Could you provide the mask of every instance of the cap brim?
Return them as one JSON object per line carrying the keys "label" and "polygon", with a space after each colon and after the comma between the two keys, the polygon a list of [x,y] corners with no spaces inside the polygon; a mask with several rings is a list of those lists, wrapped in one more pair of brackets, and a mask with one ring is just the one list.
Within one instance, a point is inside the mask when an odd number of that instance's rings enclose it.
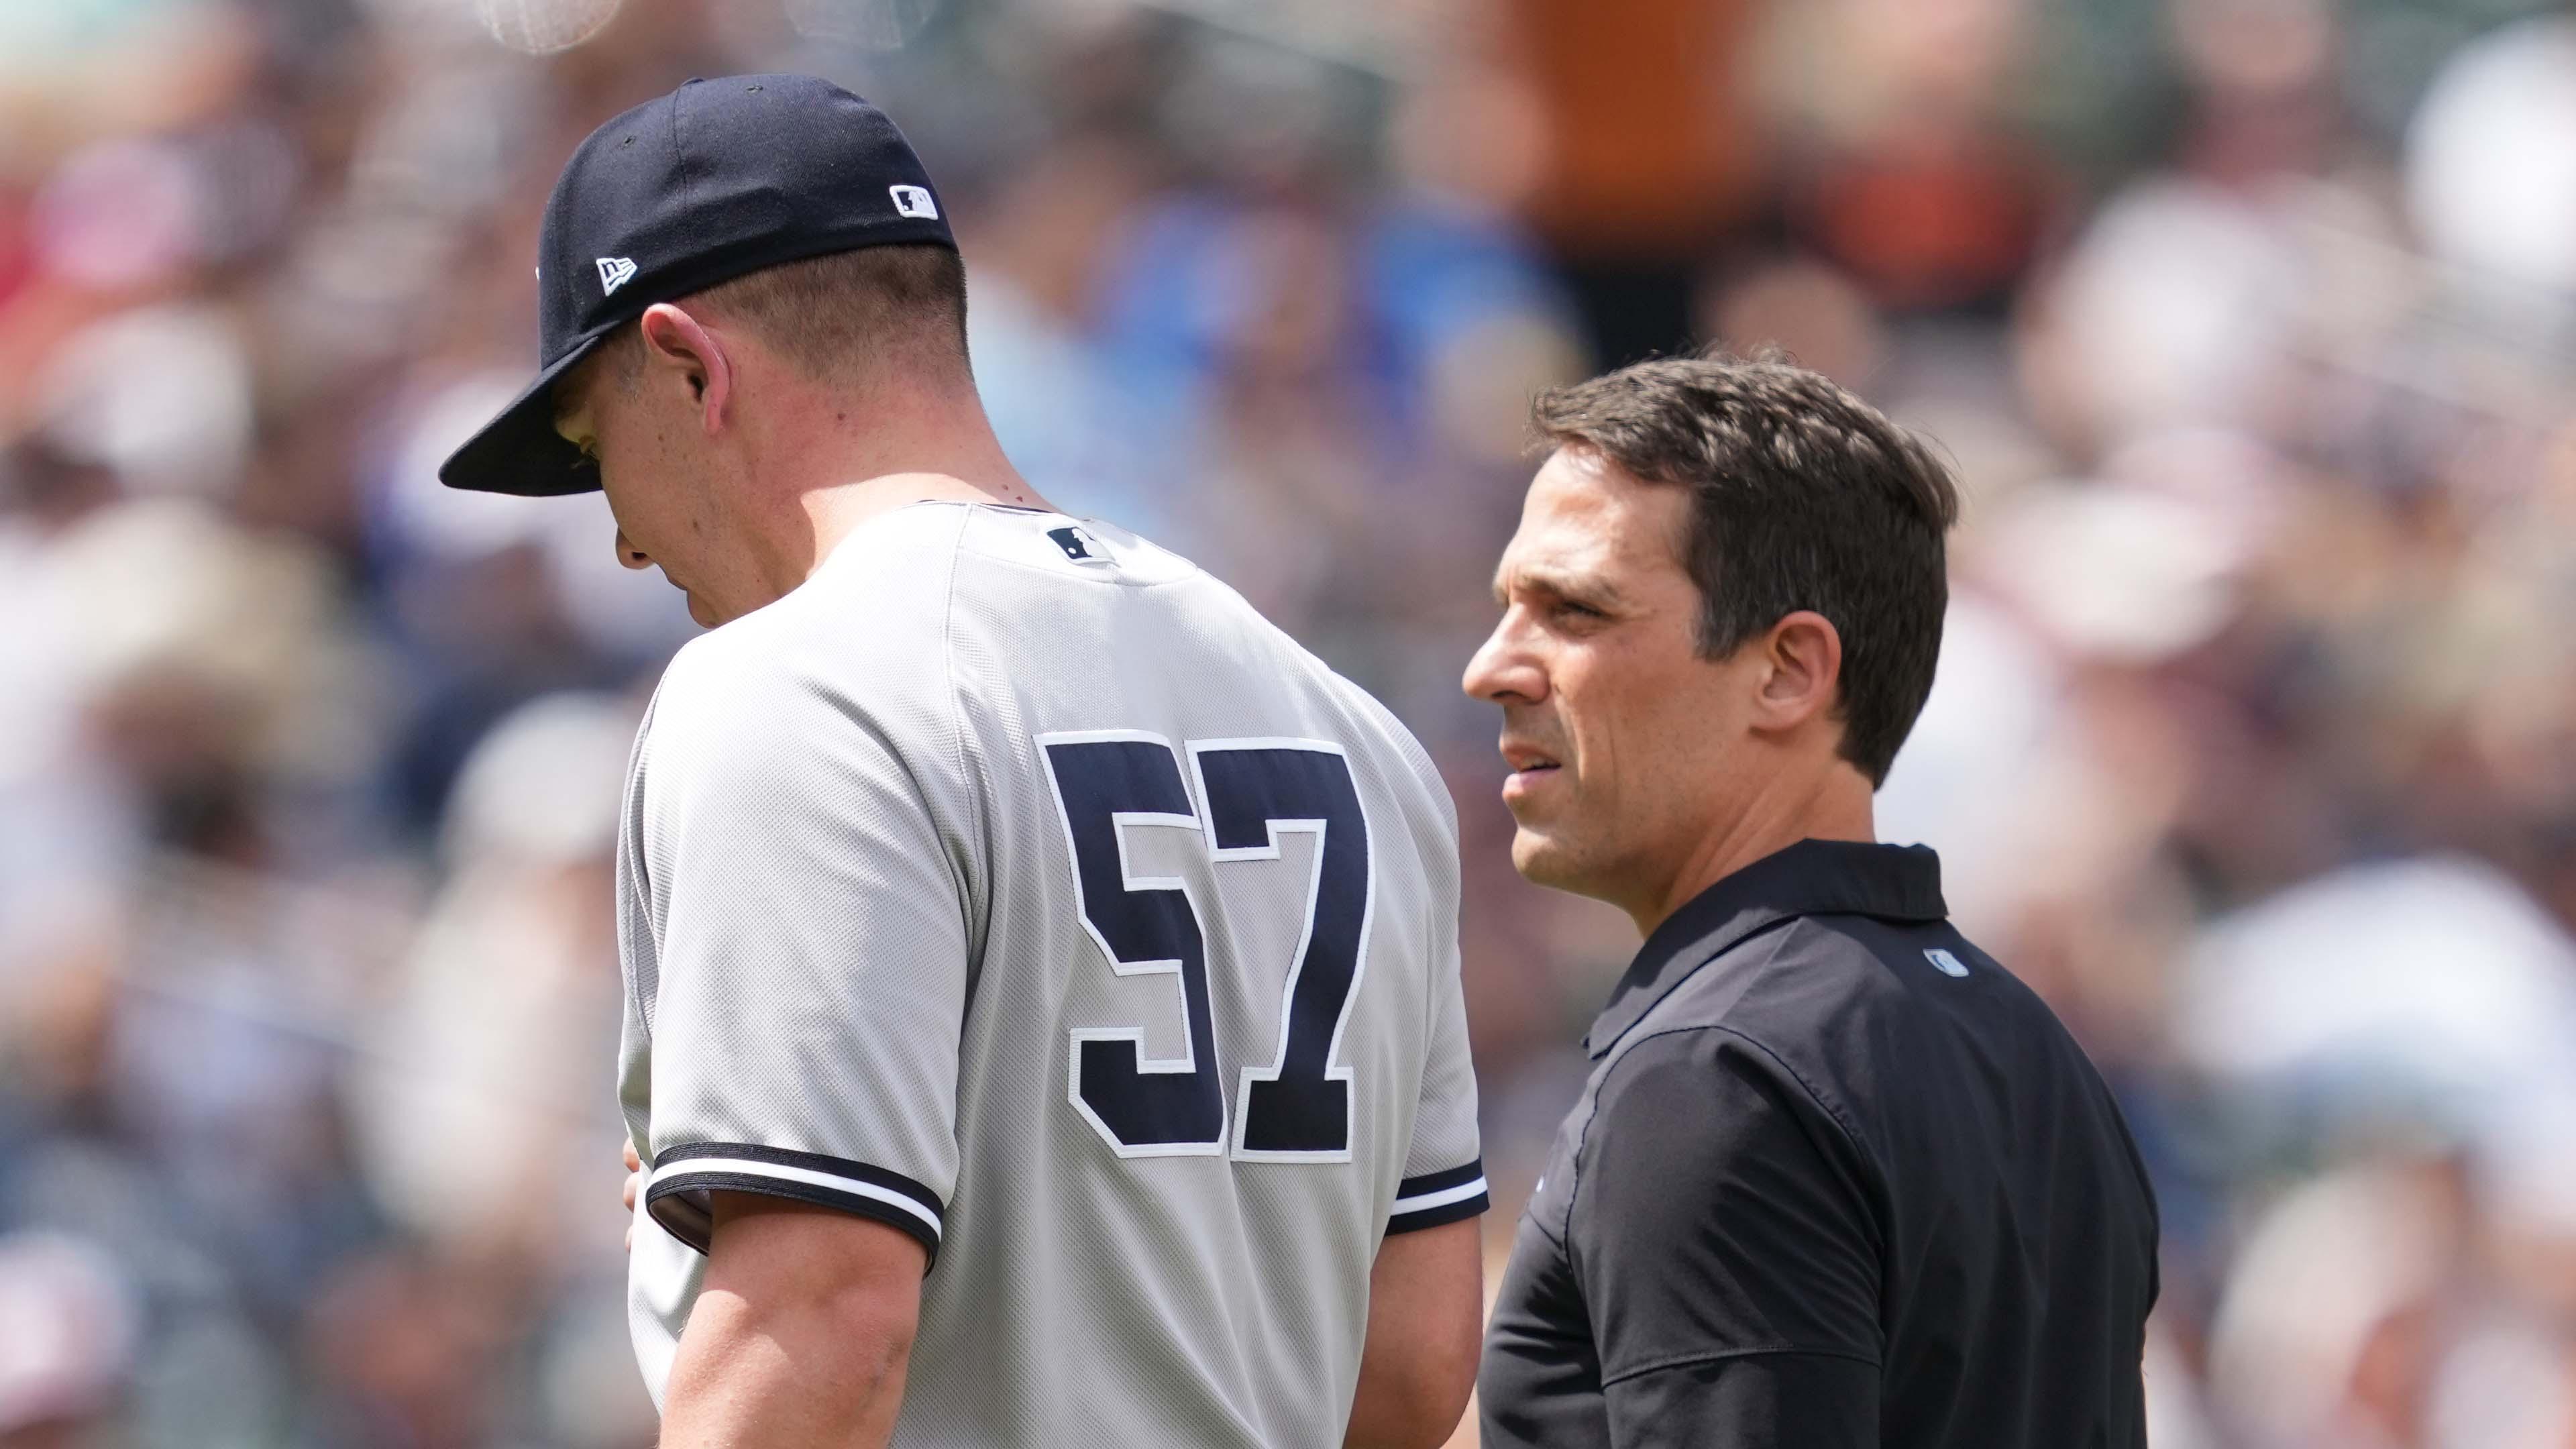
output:
{"label": "cap brim", "polygon": [[541,373],[493,419],[456,449],[439,468],[439,481],[452,488],[527,496],[559,496],[599,490],[602,486],[597,465],[556,431],[551,391],[555,381],[594,351],[604,334],[585,339]]}

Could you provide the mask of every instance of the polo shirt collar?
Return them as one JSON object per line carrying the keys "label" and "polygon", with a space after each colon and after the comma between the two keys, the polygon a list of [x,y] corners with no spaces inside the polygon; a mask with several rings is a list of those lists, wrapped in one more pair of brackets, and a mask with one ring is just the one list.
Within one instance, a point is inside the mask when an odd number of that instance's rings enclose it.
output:
{"label": "polo shirt collar", "polygon": [[1745,866],[1715,882],[1668,917],[1650,934],[1585,1039],[1587,1053],[1598,1058],[1696,968],[1753,934],[1790,918],[1811,915],[1854,914],[1901,921],[1938,921],[1948,915],[1941,892],[1937,854],[1928,847],[1805,839]]}

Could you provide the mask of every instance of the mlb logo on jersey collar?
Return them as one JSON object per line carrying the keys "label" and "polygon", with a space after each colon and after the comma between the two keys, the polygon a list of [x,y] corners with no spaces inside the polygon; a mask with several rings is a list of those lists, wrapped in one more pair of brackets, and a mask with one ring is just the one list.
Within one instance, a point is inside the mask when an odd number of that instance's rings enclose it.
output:
{"label": "mlb logo on jersey collar", "polygon": [[1066,526],[1049,530],[1047,535],[1063,552],[1068,560],[1077,563],[1095,565],[1107,565],[1113,562],[1095,536],[1079,526]]}

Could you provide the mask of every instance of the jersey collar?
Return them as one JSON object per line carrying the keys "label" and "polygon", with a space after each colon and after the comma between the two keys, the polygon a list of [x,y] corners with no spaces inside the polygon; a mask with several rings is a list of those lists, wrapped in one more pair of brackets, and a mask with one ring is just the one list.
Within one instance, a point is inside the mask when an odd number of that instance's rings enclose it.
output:
{"label": "jersey collar", "polygon": [[1586,1052],[1596,1058],[1604,1054],[1659,1001],[1701,966],[1752,935],[1799,916],[1853,914],[1903,921],[1926,922],[1946,918],[1937,853],[1927,847],[1806,839],[1749,864],[1715,882],[1663,921],[1646,940],[1585,1038]]}

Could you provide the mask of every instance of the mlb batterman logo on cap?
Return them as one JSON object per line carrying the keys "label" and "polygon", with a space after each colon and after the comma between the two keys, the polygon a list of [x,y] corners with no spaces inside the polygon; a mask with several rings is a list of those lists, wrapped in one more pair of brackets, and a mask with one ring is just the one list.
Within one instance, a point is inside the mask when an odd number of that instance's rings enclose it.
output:
{"label": "mlb batterman logo on cap", "polygon": [[788,260],[904,242],[956,245],[922,165],[890,117],[853,94],[813,76],[770,74],[695,81],[608,121],[578,147],[553,189],[543,217],[539,262],[540,373],[524,392],[445,461],[438,476],[451,487],[532,496],[589,492],[600,487],[597,467],[554,431],[551,387],[610,333],[652,306]]}

